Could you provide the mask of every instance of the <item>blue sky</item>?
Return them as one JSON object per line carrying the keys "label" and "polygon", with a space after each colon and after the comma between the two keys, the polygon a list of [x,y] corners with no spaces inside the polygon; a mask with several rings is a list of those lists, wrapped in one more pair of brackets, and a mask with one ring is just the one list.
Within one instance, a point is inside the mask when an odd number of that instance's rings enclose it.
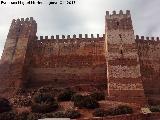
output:
{"label": "blue sky", "polygon": [[[44,3],[41,5],[11,5],[9,4],[4,5],[0,4],[0,12],[1,16],[0,21],[0,56],[3,50],[4,45],[9,29],[12,19],[31,17],[34,17],[38,24],[38,29],[37,36],[43,35],[44,36],[49,35],[47,36],[56,35],[60,35],[65,34],[63,35],[71,34],[69,35],[78,34],[104,34],[104,26],[105,25],[104,21],[105,11],[111,11],[116,10],[117,12],[120,10],[131,10],[132,19],[134,26],[135,34],[147,36],[159,36],[160,30],[160,18],[159,14],[160,10],[160,0],[76,0],[76,5],[65,5],[67,4],[59,5],[53,5],[49,6],[48,3],[51,1],[61,1],[59,0],[38,0]],[[6,0],[8,4],[10,1],[17,1],[15,0]],[[29,0],[23,0],[25,3]],[[61,0],[65,2],[67,0]]]}

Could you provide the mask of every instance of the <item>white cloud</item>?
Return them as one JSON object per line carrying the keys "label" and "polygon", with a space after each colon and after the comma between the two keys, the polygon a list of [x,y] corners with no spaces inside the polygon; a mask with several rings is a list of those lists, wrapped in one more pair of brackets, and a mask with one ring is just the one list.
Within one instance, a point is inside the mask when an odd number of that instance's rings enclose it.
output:
{"label": "white cloud", "polygon": [[[158,0],[123,0],[119,1],[115,0],[76,0],[76,5],[70,6],[64,5],[60,6],[48,6],[46,1],[45,0],[41,0],[41,1],[45,1],[46,5],[33,5],[29,6],[29,5],[24,6],[20,5],[9,5],[3,6],[5,5],[0,5],[0,11],[2,18],[1,16],[0,23],[1,27],[0,28],[0,53],[3,53],[2,52],[7,34],[8,33],[10,24],[13,18],[34,17],[38,24],[38,35],[44,35],[67,34],[76,34],[83,33],[83,34],[87,33],[91,34],[92,33],[97,34],[95,33],[103,34],[104,32],[104,21],[105,11],[107,10],[111,11],[115,10],[119,11],[120,9],[125,10],[130,9],[132,14],[133,21],[135,32],[135,34],[137,34],[149,36],[157,36],[159,35],[160,27],[160,18],[158,15],[160,11],[160,6],[159,8],[160,1]],[[8,2],[11,1],[15,1],[13,0],[8,0]],[[23,0],[26,1],[28,0]]]}

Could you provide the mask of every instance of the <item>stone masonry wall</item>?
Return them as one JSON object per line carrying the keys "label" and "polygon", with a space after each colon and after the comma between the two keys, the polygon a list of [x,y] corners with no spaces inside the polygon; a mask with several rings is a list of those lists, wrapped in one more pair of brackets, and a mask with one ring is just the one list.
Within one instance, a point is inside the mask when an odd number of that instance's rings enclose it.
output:
{"label": "stone masonry wall", "polygon": [[138,48],[138,52],[140,60],[141,71],[143,82],[143,84],[145,92],[146,95],[152,97],[150,96],[155,96],[157,99],[160,94],[160,61],[160,43],[159,38],[156,38],[156,39],[152,37],[152,38],[147,37],[147,38],[137,36],[136,39],[137,46]]}
{"label": "stone masonry wall", "polygon": [[55,39],[54,40],[52,35],[52,39],[48,39],[48,36],[43,39],[37,40],[32,43],[31,48],[29,52],[32,53],[31,56],[29,72],[30,79],[30,86],[35,87],[40,86],[46,84],[47,86],[48,82],[55,84],[53,85],[56,86],[61,86],[59,87],[68,86],[72,86],[80,84],[106,84],[106,62],[104,54],[104,37],[99,37],[99,34],[95,39],[92,35],[89,39],[86,34],[85,37],[86,38],[82,38],[80,34],[78,38],[74,35],[73,38],[66,38],[68,39],[63,38],[64,36],[60,40],[58,36],[57,35]]}
{"label": "stone masonry wall", "polygon": [[106,53],[107,67],[108,87],[108,94],[109,94],[108,98],[114,100],[120,99],[118,100],[121,101],[128,101],[128,103],[131,99],[135,99],[135,103],[136,101],[139,102],[140,100],[143,105],[145,102],[145,98],[143,86],[141,78],[140,68],[138,52],[135,42],[134,32],[131,18],[130,11],[126,11],[125,15],[122,10],[118,13],[115,12],[117,11],[113,11],[113,13],[109,15],[109,12],[106,12],[106,39],[105,37],[106,45]]}

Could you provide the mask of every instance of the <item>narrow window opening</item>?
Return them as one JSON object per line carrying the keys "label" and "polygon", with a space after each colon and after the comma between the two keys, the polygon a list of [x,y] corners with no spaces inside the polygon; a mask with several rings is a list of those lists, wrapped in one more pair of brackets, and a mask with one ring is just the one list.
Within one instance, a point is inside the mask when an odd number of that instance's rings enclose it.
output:
{"label": "narrow window opening", "polygon": [[20,29],[18,29],[18,32],[20,32]]}
{"label": "narrow window opening", "polygon": [[119,37],[122,38],[122,36],[123,35],[119,34]]}
{"label": "narrow window opening", "polygon": [[121,55],[123,55],[123,51],[122,50],[120,51]]}
{"label": "narrow window opening", "polygon": [[117,26],[119,26],[119,22],[117,22]]}

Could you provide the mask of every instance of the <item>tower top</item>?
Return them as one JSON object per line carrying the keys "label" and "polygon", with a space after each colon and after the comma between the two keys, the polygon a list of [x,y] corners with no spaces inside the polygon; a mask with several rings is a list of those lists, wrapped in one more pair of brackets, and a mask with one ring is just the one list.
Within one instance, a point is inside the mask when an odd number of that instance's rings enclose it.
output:
{"label": "tower top", "polygon": [[29,17],[31,18],[25,18],[27,19],[22,18],[20,19],[18,18],[17,20],[13,19],[12,22],[12,26],[15,25],[20,25],[18,24],[22,25],[26,23],[31,23],[29,24],[33,23],[37,23],[36,22],[33,18],[34,17]]}
{"label": "tower top", "polygon": [[35,35],[37,31],[37,24],[35,20],[34,21],[33,17],[28,18],[24,19],[25,18],[17,19],[18,20],[13,19],[11,24],[9,32],[7,37],[10,38],[22,37],[35,36]]}
{"label": "tower top", "polygon": [[117,18],[126,17],[131,17],[130,10],[126,10],[126,13],[124,13],[121,9],[118,14],[116,11],[113,11],[110,15],[110,12],[108,11],[106,11],[106,18],[109,19]]}
{"label": "tower top", "polygon": [[106,23],[105,27],[106,31],[109,30],[133,30],[133,27],[131,18],[131,14],[129,10],[126,10],[125,14],[121,9],[118,14],[117,12],[116,14],[116,11],[113,11],[110,15],[109,11],[106,11],[106,16],[105,20],[106,18]]}

